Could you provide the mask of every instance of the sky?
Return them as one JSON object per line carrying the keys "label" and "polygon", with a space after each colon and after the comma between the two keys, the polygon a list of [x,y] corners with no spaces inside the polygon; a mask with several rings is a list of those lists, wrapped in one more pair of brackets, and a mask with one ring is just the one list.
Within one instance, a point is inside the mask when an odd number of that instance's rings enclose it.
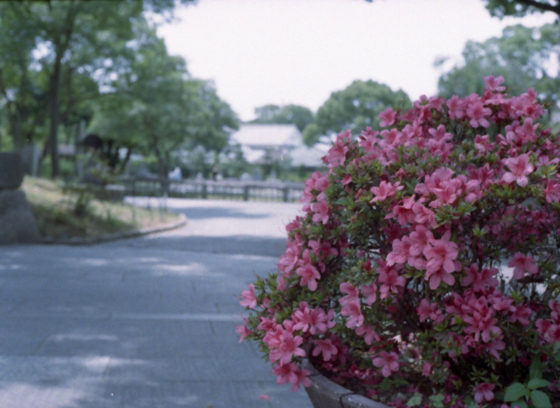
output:
{"label": "sky", "polygon": [[508,18],[501,20],[490,16],[482,0],[375,0],[372,4],[362,0],[199,0],[197,5],[179,8],[176,13],[176,21],[159,27],[158,34],[164,38],[170,54],[183,56],[193,77],[214,81],[219,95],[245,121],[254,119],[254,108],[268,104],[296,104],[306,106],[315,112],[329,97],[331,93],[345,88],[355,80],[372,80],[389,85],[393,90],[402,89],[414,100],[423,94],[430,96],[437,94],[437,81],[443,70],[433,66],[435,59],[442,56],[450,58],[443,69],[461,62],[461,53],[467,40],[482,41],[501,34],[503,27],[515,24],[535,26],[554,21],[555,15],[550,13],[532,15],[522,19]]}

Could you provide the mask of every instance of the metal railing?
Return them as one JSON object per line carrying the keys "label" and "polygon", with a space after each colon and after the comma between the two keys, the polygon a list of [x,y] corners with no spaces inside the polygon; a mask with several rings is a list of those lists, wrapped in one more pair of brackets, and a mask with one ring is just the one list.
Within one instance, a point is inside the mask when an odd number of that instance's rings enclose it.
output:
{"label": "metal railing", "polygon": [[159,197],[164,196],[186,198],[219,199],[227,199],[249,201],[266,201],[299,202],[302,196],[305,187],[303,183],[272,181],[249,181],[227,180],[218,181],[210,180],[168,180],[141,178],[119,179],[118,184],[124,186],[126,195],[135,196],[150,196]]}

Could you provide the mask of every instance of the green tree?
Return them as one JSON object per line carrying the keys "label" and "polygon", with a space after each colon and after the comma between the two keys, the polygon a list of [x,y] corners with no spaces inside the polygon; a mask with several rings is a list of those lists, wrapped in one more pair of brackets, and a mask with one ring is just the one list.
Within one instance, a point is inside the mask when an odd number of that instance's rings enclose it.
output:
{"label": "green tree", "polygon": [[557,29],[551,23],[539,28],[530,28],[519,25],[511,26],[504,29],[501,37],[494,37],[481,43],[468,41],[463,52],[463,63],[452,68],[441,76],[438,84],[439,94],[448,99],[453,95],[466,96],[472,93],[483,94],[485,87],[483,77],[491,75],[496,76],[500,75],[504,77],[510,94],[517,95],[532,87],[537,91],[541,99],[550,105],[549,116],[559,111],[560,91],[560,78],[550,74],[549,63],[560,55],[560,44],[556,41]]}
{"label": "green tree", "polygon": [[405,109],[411,106],[411,102],[407,94],[403,90],[394,91],[388,86],[371,80],[367,81],[356,80],[344,90],[332,93],[330,97],[319,109],[313,122],[306,127],[303,136],[306,145],[312,145],[318,142],[321,136],[329,137],[342,131],[350,129],[354,134],[365,130],[367,126],[376,127],[380,121],[378,114],[389,107]]}
{"label": "green tree", "polygon": [[550,11],[555,13],[560,16],[560,2],[556,0],[484,0],[486,7],[489,11],[491,15],[501,18],[505,16],[509,16],[522,17],[529,13],[542,12]]}
{"label": "green tree", "polygon": [[37,43],[36,38],[38,34],[38,29],[28,21],[19,18],[13,9],[4,4],[0,6],[0,104],[3,108],[5,118],[7,122],[7,131],[11,135],[14,148],[18,149],[25,140],[30,138],[38,124],[45,119],[46,94],[44,90],[45,76],[31,53],[36,47]]}
{"label": "green tree", "polygon": [[313,112],[308,108],[303,106],[292,104],[281,106],[270,104],[255,109],[256,118],[250,123],[271,124],[293,124],[302,132],[308,124],[312,122],[314,117]]}
{"label": "green tree", "polygon": [[[92,68],[98,62],[108,58],[112,47],[132,40],[132,28],[135,20],[142,18],[144,12],[160,13],[168,17],[175,4],[175,0],[146,0],[142,1],[128,0],[104,1],[69,0],[60,1],[52,0],[44,2],[22,0],[18,2],[8,2],[0,5],[0,14],[4,15],[9,10],[11,16],[21,24],[26,23],[35,29],[34,34],[35,47],[31,53],[45,54],[40,58],[41,70],[48,74],[48,106],[49,128],[48,144],[51,152],[52,173],[55,178],[59,173],[58,146],[58,132],[61,119],[61,90],[68,72],[76,72],[87,73],[98,82],[103,73]],[[88,55],[94,59],[74,66],[65,73],[64,66],[69,59],[73,59],[76,54],[83,56]],[[87,50],[95,50],[96,52],[83,52]],[[106,61],[103,66],[111,66]],[[190,0],[182,0],[184,4]]]}
{"label": "green tree", "polygon": [[[492,15],[501,18],[508,16],[522,17],[529,13],[542,12],[550,11],[555,13],[560,16],[560,2],[557,0],[482,0],[486,3],[486,7]],[[375,0],[365,0],[368,2],[372,2]]]}
{"label": "green tree", "polygon": [[184,60],[179,57],[169,56],[163,40],[157,38],[153,29],[145,25],[140,27],[134,46],[133,59],[120,73],[112,85],[115,91],[114,95],[99,99],[95,104],[95,115],[90,129],[116,141],[117,145],[128,148],[129,153],[134,148],[146,155],[155,155],[160,176],[166,178],[171,164],[172,154],[178,147],[193,148],[198,145],[210,150],[218,151],[227,146],[230,129],[238,129],[238,118],[228,105],[219,98],[212,82],[199,80],[190,78]]}

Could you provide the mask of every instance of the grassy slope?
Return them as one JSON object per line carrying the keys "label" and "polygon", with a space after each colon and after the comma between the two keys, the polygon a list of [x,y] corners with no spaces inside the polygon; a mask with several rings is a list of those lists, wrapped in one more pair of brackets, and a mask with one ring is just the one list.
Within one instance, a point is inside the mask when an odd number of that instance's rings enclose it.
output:
{"label": "grassy slope", "polygon": [[[100,201],[82,194],[83,202],[79,203],[79,194],[64,191],[64,183],[45,179],[26,177],[22,186],[37,221],[38,226],[43,237],[61,238],[80,237],[90,237],[113,233],[129,231],[141,228],[162,225],[178,219],[178,215],[163,211],[145,209],[119,203]],[[81,204],[88,203],[85,210],[80,213]]]}

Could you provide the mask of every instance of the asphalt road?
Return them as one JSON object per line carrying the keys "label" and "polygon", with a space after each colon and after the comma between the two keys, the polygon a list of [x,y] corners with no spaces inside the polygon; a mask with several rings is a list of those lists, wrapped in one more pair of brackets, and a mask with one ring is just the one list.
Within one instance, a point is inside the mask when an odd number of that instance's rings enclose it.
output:
{"label": "asphalt road", "polygon": [[[303,390],[293,394],[288,385],[279,386],[268,362],[263,360],[252,343],[239,343],[234,329],[245,312],[239,304],[239,294],[254,278],[254,274],[264,275],[272,271],[286,245],[284,225],[296,215],[300,206],[296,204],[188,200],[168,199],[167,207],[185,213],[190,221],[183,229],[146,237],[84,247],[58,246],[0,246],[0,408],[176,408],[180,407],[223,408],[277,407],[310,408],[311,404]],[[138,205],[147,205],[148,200],[134,199]],[[161,203],[153,199],[148,205],[156,208]],[[270,397],[269,402],[259,398],[262,393]]]}

